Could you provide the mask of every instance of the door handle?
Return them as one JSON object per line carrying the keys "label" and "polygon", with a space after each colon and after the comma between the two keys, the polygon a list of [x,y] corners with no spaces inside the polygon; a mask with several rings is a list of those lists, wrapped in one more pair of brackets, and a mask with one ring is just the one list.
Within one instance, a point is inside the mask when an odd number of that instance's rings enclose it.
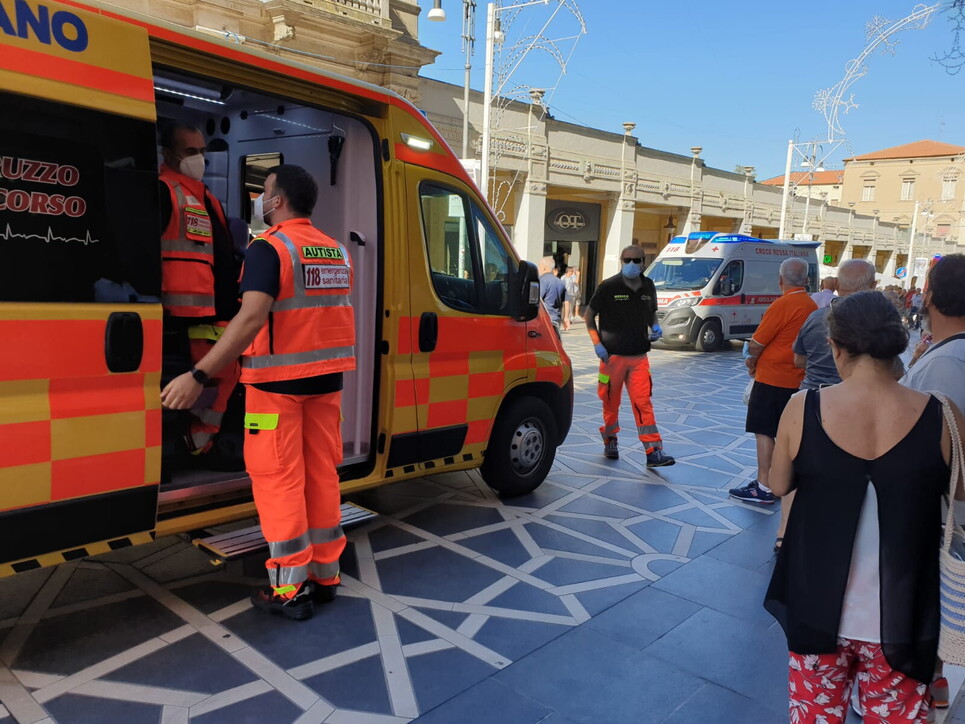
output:
{"label": "door handle", "polygon": [[425,312],[421,315],[419,329],[419,348],[420,352],[427,353],[434,351],[436,347],[438,339],[438,318],[436,314],[432,312]]}
{"label": "door handle", "polygon": [[528,334],[528,337],[532,338],[536,338],[541,336],[541,333],[537,331],[533,330],[529,330],[527,334]]}
{"label": "door handle", "polygon": [[741,304],[745,304],[746,302],[746,295],[747,294],[743,293],[741,295]]}
{"label": "door handle", "polygon": [[144,337],[142,320],[137,313],[129,312],[112,312],[107,320],[105,335],[105,358],[108,369],[115,373],[120,373],[136,371],[140,366],[143,357]]}

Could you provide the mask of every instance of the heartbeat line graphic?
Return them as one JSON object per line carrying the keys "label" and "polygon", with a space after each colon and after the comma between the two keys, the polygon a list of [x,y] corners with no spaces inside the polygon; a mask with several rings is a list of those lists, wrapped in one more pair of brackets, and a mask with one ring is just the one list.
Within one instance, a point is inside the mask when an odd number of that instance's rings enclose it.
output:
{"label": "heartbeat line graphic", "polygon": [[43,241],[49,244],[54,241],[67,243],[76,242],[85,245],[100,243],[100,241],[91,237],[89,230],[85,230],[85,238],[67,237],[56,236],[49,226],[46,235],[32,234],[22,234],[14,232],[8,222],[4,233],[0,233],[0,239],[9,240],[19,239],[28,240],[36,240]]}

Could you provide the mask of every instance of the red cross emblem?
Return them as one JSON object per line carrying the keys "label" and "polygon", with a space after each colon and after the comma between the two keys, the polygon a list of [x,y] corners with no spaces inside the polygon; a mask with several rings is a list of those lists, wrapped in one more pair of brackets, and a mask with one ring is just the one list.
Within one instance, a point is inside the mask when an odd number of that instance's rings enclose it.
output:
{"label": "red cross emblem", "polygon": [[716,246],[711,250],[715,252],[719,250],[719,247]]}

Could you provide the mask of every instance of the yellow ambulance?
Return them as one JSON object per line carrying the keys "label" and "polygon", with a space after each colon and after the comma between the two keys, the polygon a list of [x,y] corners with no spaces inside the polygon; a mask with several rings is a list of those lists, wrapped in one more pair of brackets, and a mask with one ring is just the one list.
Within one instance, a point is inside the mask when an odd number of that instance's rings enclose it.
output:
{"label": "yellow ambulance", "polygon": [[[158,394],[163,381],[181,369],[159,299],[161,277],[157,125],[176,121],[202,129],[208,144],[205,183],[244,233],[237,250],[243,253],[251,221],[251,203],[269,167],[285,161],[305,166],[319,181],[320,197],[313,223],[348,248],[354,269],[358,369],[345,379],[343,493],[442,471],[481,468],[485,481],[504,494],[524,494],[542,483],[571,422],[573,389],[570,363],[540,304],[535,266],[519,260],[498,222],[448,146],[416,108],[389,91],[94,3],[0,0],[0,376],[0,575],[6,575],[254,515],[249,482],[244,473],[210,470],[165,452],[178,433],[179,413],[162,412]],[[239,388],[225,419],[222,436],[243,443]]]}

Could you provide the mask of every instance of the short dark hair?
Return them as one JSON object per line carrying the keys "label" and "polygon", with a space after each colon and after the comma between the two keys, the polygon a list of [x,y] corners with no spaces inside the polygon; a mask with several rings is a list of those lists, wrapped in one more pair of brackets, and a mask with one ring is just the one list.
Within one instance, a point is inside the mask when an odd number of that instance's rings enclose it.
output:
{"label": "short dark hair", "polygon": [[855,356],[868,355],[875,359],[890,360],[899,355],[907,348],[909,335],[895,306],[880,291],[868,290],[850,294],[833,302],[828,313],[829,336],[838,346]]}
{"label": "short dark hair", "polygon": [[200,129],[193,125],[181,122],[170,122],[162,127],[159,136],[160,146],[165,149],[173,150],[174,139],[177,132],[182,130],[192,132],[202,133]]}
{"label": "short dark hair", "polygon": [[318,198],[318,186],[313,176],[302,167],[291,164],[282,164],[269,169],[265,177],[275,175],[275,188],[282,193],[295,213],[300,216],[308,217],[312,214]]}
{"label": "short dark hair", "polygon": [[931,295],[930,303],[942,314],[949,317],[965,317],[965,254],[952,254],[943,257],[937,261],[928,274],[928,289]]}

